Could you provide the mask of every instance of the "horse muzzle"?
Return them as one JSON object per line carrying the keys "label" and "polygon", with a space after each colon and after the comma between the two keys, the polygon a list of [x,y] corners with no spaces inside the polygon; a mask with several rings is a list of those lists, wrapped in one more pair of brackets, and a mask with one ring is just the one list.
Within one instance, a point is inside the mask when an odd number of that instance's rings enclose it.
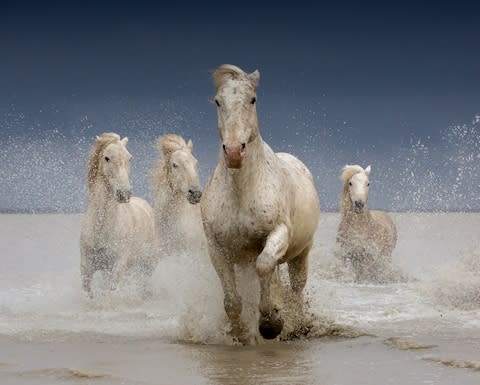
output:
{"label": "horse muzzle", "polygon": [[130,191],[116,190],[116,194],[115,194],[117,202],[122,203],[127,203],[130,201],[131,193]]}
{"label": "horse muzzle", "polygon": [[238,145],[223,145],[224,154],[227,167],[229,168],[238,169],[242,167],[242,162],[246,154],[246,143],[242,143]]}
{"label": "horse muzzle", "polygon": [[195,204],[199,203],[202,195],[202,193],[200,190],[196,190],[190,189],[187,194],[187,199],[190,204]]}
{"label": "horse muzzle", "polygon": [[355,212],[359,214],[364,212],[365,203],[361,201],[355,201],[354,206],[355,204],[354,208]]}

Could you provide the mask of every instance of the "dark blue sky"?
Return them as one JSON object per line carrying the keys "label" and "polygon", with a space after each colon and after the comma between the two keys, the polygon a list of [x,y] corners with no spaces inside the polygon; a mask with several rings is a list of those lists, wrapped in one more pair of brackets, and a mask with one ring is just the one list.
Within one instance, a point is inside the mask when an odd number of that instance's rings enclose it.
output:
{"label": "dark blue sky", "polygon": [[[0,210],[22,210],[36,208],[78,210],[84,206],[83,164],[87,148],[94,134],[112,130],[128,136],[142,161],[137,163],[137,193],[148,196],[148,170],[157,155],[149,144],[156,136],[172,131],[193,137],[205,181],[217,157],[215,110],[208,101],[214,94],[209,73],[220,64],[233,63],[249,71],[259,68],[261,74],[258,103],[261,130],[265,139],[277,150],[293,152],[308,164],[317,178],[321,198],[327,208],[336,210],[339,167],[346,163],[371,163],[382,171],[375,175],[383,186],[403,175],[403,188],[408,184],[410,198],[391,204],[391,194],[399,189],[383,187],[377,206],[395,209],[480,209],[480,203],[471,189],[478,187],[478,166],[470,164],[460,166],[472,170],[462,182],[464,203],[446,203],[450,184],[458,176],[452,171],[442,173],[450,158],[460,162],[454,148],[467,148],[474,160],[478,150],[478,125],[470,125],[480,108],[480,4],[472,2],[398,3],[296,2],[275,6],[245,2],[168,2],[42,2],[32,3],[17,1],[3,3],[0,18],[0,127],[3,137],[2,155],[8,164],[0,165],[1,176],[7,181],[7,193],[0,200]],[[75,146],[77,159],[74,169],[54,163],[48,151],[61,145],[68,159],[69,146]],[[16,164],[18,152],[12,153],[12,147],[22,148],[25,142],[35,150],[35,162]],[[417,167],[424,173],[435,173],[435,178],[429,181],[408,179],[407,167]],[[466,139],[452,139],[452,127],[465,124],[473,130]],[[53,177],[47,199],[34,187]],[[43,162],[52,162],[50,174],[30,169]],[[75,192],[72,196],[58,177],[66,173]],[[416,159],[418,145],[427,147],[428,158]],[[434,190],[438,181],[443,181],[441,198]],[[415,199],[413,191],[428,191]]]}

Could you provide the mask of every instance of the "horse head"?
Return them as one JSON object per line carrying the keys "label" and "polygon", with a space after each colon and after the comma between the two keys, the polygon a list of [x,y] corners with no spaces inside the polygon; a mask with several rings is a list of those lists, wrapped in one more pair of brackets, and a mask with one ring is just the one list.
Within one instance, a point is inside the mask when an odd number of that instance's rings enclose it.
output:
{"label": "horse head", "polygon": [[223,65],[213,72],[213,77],[216,88],[215,102],[217,106],[218,128],[222,143],[223,152],[225,163],[228,168],[241,168],[243,159],[247,156],[249,143],[255,140],[259,135],[256,107],[256,90],[260,76],[258,70],[248,74],[236,66],[230,65]]}
{"label": "horse head", "polygon": [[345,200],[349,199],[352,209],[358,214],[363,213],[367,206],[369,187],[369,175],[371,170],[371,166],[369,166],[365,169],[357,165],[346,165],[343,170],[342,177],[344,181],[344,198]]}
{"label": "horse head", "polygon": [[184,195],[188,202],[192,204],[199,204],[202,194],[198,172],[198,160],[192,155],[193,143],[190,139],[187,144],[181,136],[170,134],[162,137],[159,141],[159,146],[165,162],[167,180],[172,191]]}
{"label": "horse head", "polygon": [[[127,136],[123,139],[112,142],[105,147],[98,160],[99,164],[98,165],[99,171],[107,187],[119,203],[128,203],[131,195],[130,172],[130,161],[132,157],[126,147],[128,140]],[[97,137],[97,141],[101,140],[101,137]]]}

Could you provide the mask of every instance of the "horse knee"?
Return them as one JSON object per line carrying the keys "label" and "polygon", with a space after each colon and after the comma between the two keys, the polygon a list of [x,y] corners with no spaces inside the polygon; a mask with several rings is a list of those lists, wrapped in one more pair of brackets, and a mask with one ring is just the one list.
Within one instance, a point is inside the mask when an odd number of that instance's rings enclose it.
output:
{"label": "horse knee", "polygon": [[257,273],[260,278],[264,278],[273,272],[273,270],[276,264],[276,261],[274,257],[266,253],[261,253],[257,259],[256,264],[256,269]]}
{"label": "horse knee", "polygon": [[224,302],[224,307],[228,317],[231,319],[236,319],[240,317],[242,310],[242,304],[241,300],[239,296],[235,296],[225,295]]}
{"label": "horse knee", "polygon": [[91,298],[92,294],[92,275],[90,274],[82,274],[82,285],[83,291],[85,291]]}
{"label": "horse knee", "polygon": [[88,278],[84,276],[82,278],[82,287],[85,292],[89,293],[91,290],[91,279]]}
{"label": "horse knee", "polygon": [[304,276],[298,277],[298,276],[293,279],[291,279],[291,284],[292,290],[296,293],[301,293],[305,287],[306,286],[307,278],[306,274],[302,275]]}
{"label": "horse knee", "polygon": [[86,266],[82,265],[81,268],[81,273],[82,287],[84,291],[89,292],[91,291],[91,282],[93,274],[93,270],[91,266]]}

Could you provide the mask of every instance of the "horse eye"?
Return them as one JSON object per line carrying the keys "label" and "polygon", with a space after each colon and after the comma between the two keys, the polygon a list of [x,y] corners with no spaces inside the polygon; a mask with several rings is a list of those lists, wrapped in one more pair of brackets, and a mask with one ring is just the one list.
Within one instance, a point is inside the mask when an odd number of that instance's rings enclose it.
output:
{"label": "horse eye", "polygon": [[111,159],[107,156],[104,157],[106,158],[104,158],[106,162],[109,162],[110,160]]}
{"label": "horse eye", "polygon": [[370,183],[367,183],[367,186],[370,186]]}
{"label": "horse eye", "polygon": [[178,164],[176,163],[172,163],[173,168],[178,168]]}
{"label": "horse eye", "polygon": [[352,186],[352,182],[349,182],[349,185]]}
{"label": "horse eye", "polygon": [[251,101],[252,106],[254,103],[255,105],[256,99],[256,97],[253,97]]}
{"label": "horse eye", "polygon": [[220,107],[220,104],[218,100],[216,99],[215,98],[215,102],[218,107]]}

